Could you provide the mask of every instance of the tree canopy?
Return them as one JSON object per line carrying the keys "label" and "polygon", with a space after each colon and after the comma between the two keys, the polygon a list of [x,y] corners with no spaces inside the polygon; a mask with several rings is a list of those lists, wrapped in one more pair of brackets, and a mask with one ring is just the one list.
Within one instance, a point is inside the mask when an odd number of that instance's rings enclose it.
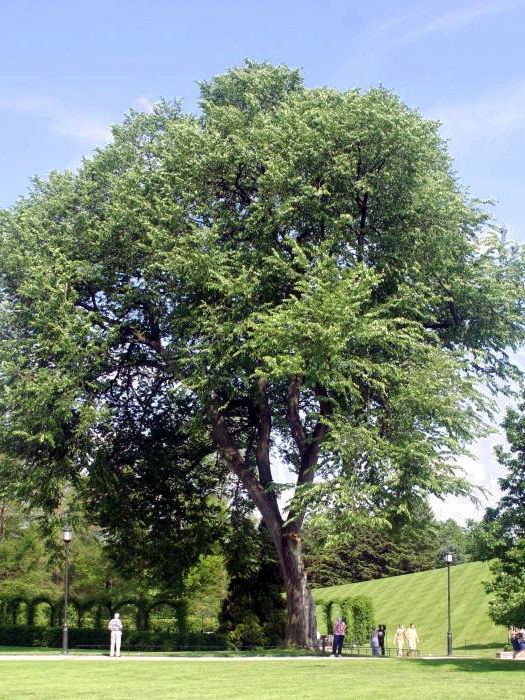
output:
{"label": "tree canopy", "polygon": [[[206,482],[214,450],[243,485],[261,513],[277,552],[287,591],[289,642],[302,645],[314,644],[315,626],[301,555],[301,529],[306,510],[317,501],[341,509],[365,509],[370,515],[390,507],[407,509],[421,494],[465,491],[467,485],[456,475],[454,459],[483,428],[482,414],[491,408],[479,385],[495,389],[517,375],[505,353],[523,339],[523,252],[507,244],[458,184],[437,124],[424,119],[388,90],[305,89],[298,71],[251,62],[202,84],[202,115],[185,115],[179,104],[159,103],[152,114],[131,113],[113,131],[114,141],[84,162],[78,173],[52,174],[1,218],[1,393],[3,450],[24,458],[21,479],[34,500],[53,506],[61,479],[88,480],[101,454],[117,443],[131,420],[138,443],[148,438],[158,417],[172,411],[197,448],[188,464]],[[295,490],[284,515],[278,499],[283,483],[275,474],[284,465],[293,476]]]}

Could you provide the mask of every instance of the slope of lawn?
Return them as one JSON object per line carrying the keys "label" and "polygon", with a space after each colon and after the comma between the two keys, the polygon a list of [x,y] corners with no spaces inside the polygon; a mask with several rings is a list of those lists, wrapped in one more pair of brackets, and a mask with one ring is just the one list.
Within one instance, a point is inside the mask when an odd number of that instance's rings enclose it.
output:
{"label": "slope of lawn", "polygon": [[[351,596],[365,595],[371,598],[374,605],[376,624],[386,624],[388,645],[392,647],[392,639],[397,625],[414,623],[421,639],[421,651],[425,654],[445,654],[447,647],[447,572],[446,568],[328,588],[314,589],[313,594],[316,602],[341,601]],[[451,567],[451,621],[454,653],[486,653],[491,656],[496,649],[502,649],[507,640],[507,628],[495,626],[488,616],[488,597],[481,582],[490,578],[487,562],[474,562]]]}

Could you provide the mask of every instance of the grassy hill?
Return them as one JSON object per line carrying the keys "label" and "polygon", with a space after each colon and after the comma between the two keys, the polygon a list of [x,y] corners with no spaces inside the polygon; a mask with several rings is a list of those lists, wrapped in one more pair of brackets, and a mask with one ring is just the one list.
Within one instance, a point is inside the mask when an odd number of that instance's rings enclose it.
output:
{"label": "grassy hill", "polygon": [[[351,596],[365,595],[371,598],[374,605],[376,624],[386,624],[388,645],[392,647],[392,640],[397,624],[402,623],[407,626],[413,622],[418,630],[422,653],[438,655],[447,653],[447,572],[444,568],[429,571],[326,588],[314,589],[313,594],[316,602],[341,601]],[[451,567],[451,622],[454,654],[480,652],[492,654],[495,649],[501,649],[507,640],[507,628],[495,626],[488,615],[488,597],[481,582],[489,578],[488,562],[475,562]]]}

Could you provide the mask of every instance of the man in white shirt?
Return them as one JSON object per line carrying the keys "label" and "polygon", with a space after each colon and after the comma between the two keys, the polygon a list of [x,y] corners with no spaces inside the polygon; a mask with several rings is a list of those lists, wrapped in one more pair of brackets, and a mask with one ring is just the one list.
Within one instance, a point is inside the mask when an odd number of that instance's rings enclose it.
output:
{"label": "man in white shirt", "polygon": [[114,617],[109,621],[108,628],[111,632],[110,651],[110,656],[113,657],[113,656],[120,657],[120,652],[122,632],[123,626],[118,613],[115,613]]}

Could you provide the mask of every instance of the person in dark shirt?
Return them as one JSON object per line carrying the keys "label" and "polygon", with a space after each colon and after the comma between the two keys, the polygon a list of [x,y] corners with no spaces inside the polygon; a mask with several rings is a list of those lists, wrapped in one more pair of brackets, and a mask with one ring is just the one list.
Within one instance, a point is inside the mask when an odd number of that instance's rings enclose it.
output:
{"label": "person in dark shirt", "polygon": [[381,651],[381,655],[385,656],[385,645],[386,627],[383,625],[379,625],[377,632],[377,636],[379,645]]}

